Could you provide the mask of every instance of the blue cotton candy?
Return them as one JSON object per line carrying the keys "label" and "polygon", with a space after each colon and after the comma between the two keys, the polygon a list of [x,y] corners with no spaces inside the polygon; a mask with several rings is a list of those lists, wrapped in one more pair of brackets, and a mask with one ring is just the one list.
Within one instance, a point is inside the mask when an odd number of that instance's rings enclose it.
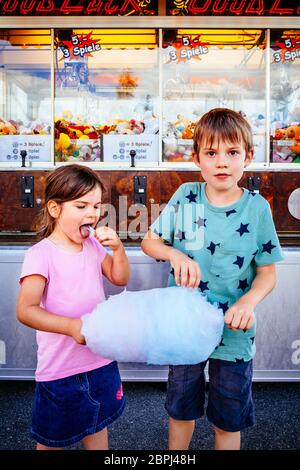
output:
{"label": "blue cotton candy", "polygon": [[144,362],[149,364],[164,365],[195,364],[207,359],[221,340],[224,325],[223,312],[208,302],[198,290],[179,287],[170,287],[166,288],[159,288],[143,291],[123,292],[110,298],[96,307],[93,312],[82,317],[83,325],[80,333],[85,337],[87,346],[94,352],[102,356],[123,362]]}

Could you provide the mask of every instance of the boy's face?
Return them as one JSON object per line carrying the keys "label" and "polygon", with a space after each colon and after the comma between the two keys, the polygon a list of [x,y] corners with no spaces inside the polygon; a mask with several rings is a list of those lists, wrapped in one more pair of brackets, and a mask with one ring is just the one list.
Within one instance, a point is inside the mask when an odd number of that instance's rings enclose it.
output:
{"label": "boy's face", "polygon": [[200,168],[204,180],[217,191],[229,190],[237,187],[237,183],[241,178],[243,174],[244,168],[250,164],[253,158],[253,149],[247,154],[245,149],[245,145],[242,141],[234,143],[215,140],[211,145],[207,142],[202,142],[198,156],[197,154],[193,154],[194,163]]}

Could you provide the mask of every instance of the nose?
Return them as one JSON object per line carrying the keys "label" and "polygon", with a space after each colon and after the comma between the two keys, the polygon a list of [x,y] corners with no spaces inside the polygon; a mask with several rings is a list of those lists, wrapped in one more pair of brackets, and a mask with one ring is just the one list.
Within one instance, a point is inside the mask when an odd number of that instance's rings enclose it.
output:
{"label": "nose", "polygon": [[221,167],[223,168],[228,166],[227,157],[226,159],[226,154],[222,152],[217,155],[216,162],[216,166],[220,168]]}

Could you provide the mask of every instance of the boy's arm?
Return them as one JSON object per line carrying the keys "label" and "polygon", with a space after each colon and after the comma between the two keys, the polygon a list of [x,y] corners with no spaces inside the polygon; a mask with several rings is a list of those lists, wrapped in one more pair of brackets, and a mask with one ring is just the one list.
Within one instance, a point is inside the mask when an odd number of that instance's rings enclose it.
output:
{"label": "boy's arm", "polygon": [[107,254],[102,263],[102,271],[105,276],[111,282],[116,285],[123,286],[127,284],[129,280],[130,274],[130,269],[128,259],[121,241],[117,235],[115,231],[108,227],[101,227],[96,230],[95,236],[100,243],[111,248],[113,252],[113,256]]}
{"label": "boy's arm", "polygon": [[85,344],[84,337],[80,334],[81,322],[80,318],[71,318],[54,314],[40,307],[41,299],[44,291],[46,280],[42,275],[31,275],[24,278],[22,282],[17,302],[17,319],[22,323],[37,330],[67,335],[73,337],[74,340],[80,344]]}
{"label": "boy's arm", "polygon": [[224,318],[225,324],[231,329],[235,331],[238,329],[247,330],[251,328],[255,320],[254,313],[255,307],[274,289],[276,282],[276,266],[274,262],[273,264],[262,266],[256,268],[256,275],[253,281],[251,289],[234,304],[227,311]]}
{"label": "boy's arm", "polygon": [[178,286],[198,288],[199,286],[201,276],[200,272],[200,268],[198,264],[180,251],[170,246],[165,245],[161,238],[150,229],[145,236],[141,244],[142,250],[148,255],[156,259],[165,260],[169,261],[174,270],[175,281]]}

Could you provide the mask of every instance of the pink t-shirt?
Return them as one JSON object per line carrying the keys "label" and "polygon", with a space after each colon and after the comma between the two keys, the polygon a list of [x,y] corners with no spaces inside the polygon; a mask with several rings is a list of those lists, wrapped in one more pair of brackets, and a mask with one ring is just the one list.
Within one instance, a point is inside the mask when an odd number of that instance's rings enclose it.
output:
{"label": "pink t-shirt", "polygon": [[[96,305],[105,300],[101,265],[107,253],[104,247],[93,237],[88,237],[83,244],[82,252],[70,252],[58,247],[48,239],[44,239],[29,249],[26,253],[21,274],[20,283],[25,276],[39,274],[47,279],[41,303],[41,307],[52,313],[73,318],[77,318],[93,310]],[[73,338],[65,335],[41,331],[37,331],[38,357],[36,373],[36,381],[48,381],[92,370],[110,363],[112,361],[93,353],[88,348],[75,342]]]}

